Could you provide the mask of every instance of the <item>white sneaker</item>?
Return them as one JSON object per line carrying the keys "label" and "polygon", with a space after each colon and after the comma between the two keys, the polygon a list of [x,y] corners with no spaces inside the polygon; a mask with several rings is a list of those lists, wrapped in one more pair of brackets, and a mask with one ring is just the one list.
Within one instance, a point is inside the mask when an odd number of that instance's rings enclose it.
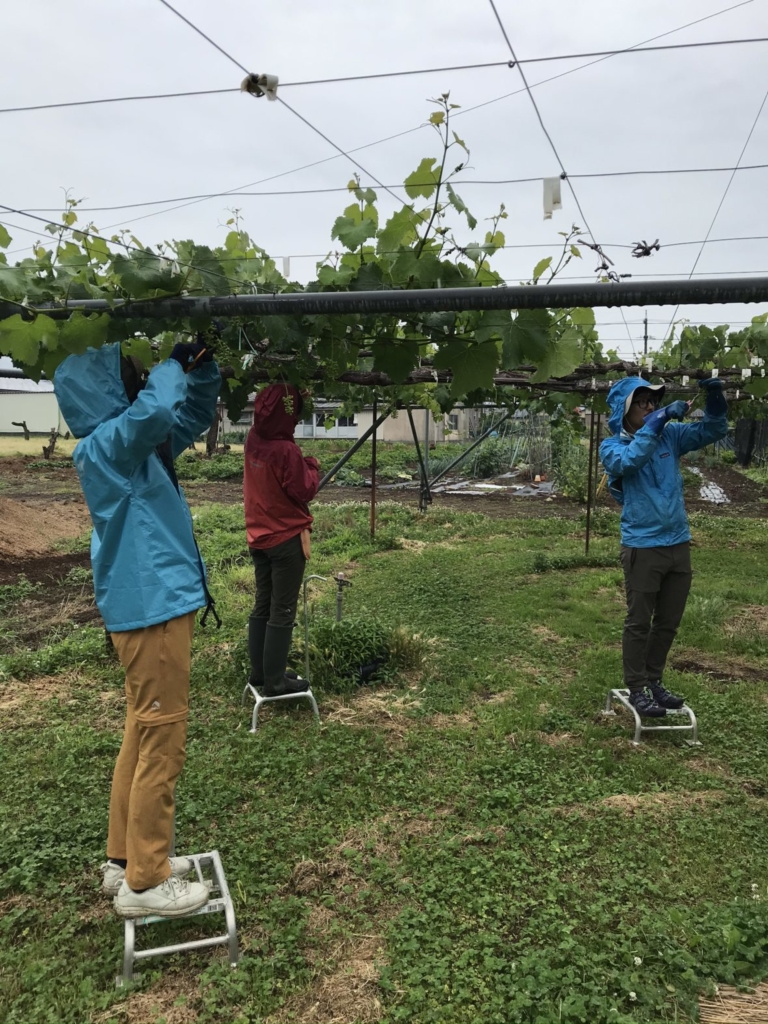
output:
{"label": "white sneaker", "polygon": [[[110,860],[99,866],[103,876],[102,891],[107,896],[116,896],[119,891],[125,876],[125,869]],[[183,857],[170,857],[171,874],[178,878],[185,878],[193,869],[194,865],[192,861]]]}
{"label": "white sneaker", "polygon": [[171,918],[185,916],[204,906],[209,901],[209,887],[199,882],[190,882],[172,875],[159,885],[138,893],[131,890],[124,879],[114,900],[114,907],[118,915],[125,918],[132,918],[154,915]]}

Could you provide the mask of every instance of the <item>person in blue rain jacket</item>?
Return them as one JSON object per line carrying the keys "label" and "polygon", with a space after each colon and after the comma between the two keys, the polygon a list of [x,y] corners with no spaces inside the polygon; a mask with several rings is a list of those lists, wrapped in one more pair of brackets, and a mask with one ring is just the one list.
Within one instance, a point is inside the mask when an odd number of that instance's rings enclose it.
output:
{"label": "person in blue rain jacket", "polygon": [[690,531],[684,504],[680,457],[727,436],[727,404],[719,377],[703,379],[700,384],[706,391],[705,414],[702,422],[690,425],[680,422],[688,412],[688,403],[679,400],[662,407],[665,385],[650,385],[641,377],[627,377],[614,384],[608,395],[610,436],[600,444],[600,457],[608,477],[608,487],[621,506],[621,559],[624,572],[627,606],[622,642],[624,683],[630,692],[629,700],[641,716],[662,718],[668,709],[682,708],[683,698],[671,693],[661,684],[667,657],[681,620],[691,585]]}
{"label": "person in blue rain jacket", "polygon": [[211,603],[203,564],[193,533],[191,514],[175,474],[174,459],[212,423],[222,379],[210,349],[202,341],[176,345],[169,359],[147,372],[137,359],[123,356],[118,343],[67,357],[55,373],[54,388],[64,418],[78,441],[73,457],[93,524],[91,554],[96,602],[124,669],[127,710],[123,741],[113,775],[106,862],[102,867],[104,892],[114,897],[115,910],[123,917],[181,916],[202,906],[209,898],[206,886],[186,879],[193,865],[187,858],[169,858],[173,837],[175,784],[185,761],[192,634],[197,610]]}

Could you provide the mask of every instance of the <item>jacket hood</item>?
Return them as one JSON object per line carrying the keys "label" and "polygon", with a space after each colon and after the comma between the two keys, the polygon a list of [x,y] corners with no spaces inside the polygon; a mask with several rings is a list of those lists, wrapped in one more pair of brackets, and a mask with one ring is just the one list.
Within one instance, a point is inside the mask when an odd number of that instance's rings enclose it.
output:
{"label": "jacket hood", "polygon": [[81,355],[69,355],[58,367],[54,376],[54,390],[64,419],[76,438],[86,437],[100,424],[116,417],[126,410],[130,405],[121,376],[121,354],[119,342],[96,349],[90,347]]}
{"label": "jacket hood", "polygon": [[620,435],[623,429],[623,420],[628,408],[628,400],[635,390],[642,388],[661,392],[662,398],[665,389],[665,385],[651,385],[640,376],[630,376],[617,381],[611,388],[607,397],[607,402],[610,410],[609,423],[612,434],[616,436]]}
{"label": "jacket hood", "polygon": [[267,440],[293,440],[295,428],[300,419],[303,402],[297,388],[293,385],[274,383],[259,392],[255,400],[253,426],[256,434],[261,438]]}

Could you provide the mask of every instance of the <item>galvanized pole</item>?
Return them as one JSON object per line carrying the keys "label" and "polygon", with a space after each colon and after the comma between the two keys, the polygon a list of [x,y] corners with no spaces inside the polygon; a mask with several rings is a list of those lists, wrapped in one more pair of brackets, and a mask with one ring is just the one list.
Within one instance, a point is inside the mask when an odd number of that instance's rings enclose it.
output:
{"label": "galvanized pole", "polygon": [[589,449],[588,472],[588,478],[587,482],[588,486],[587,500],[586,527],[585,554],[589,553],[591,518],[592,488],[593,470],[594,438],[595,418],[594,411],[590,408],[590,426]]}
{"label": "galvanized pole", "polygon": [[647,355],[648,347],[648,317],[646,312],[644,319],[644,354]]}
{"label": "galvanized pole", "polygon": [[370,533],[372,540],[375,536],[376,524],[376,481],[377,469],[377,432],[376,428],[377,412],[377,401],[374,396],[372,416],[374,425],[374,429],[371,438],[372,447],[371,460],[372,473],[371,478],[370,519]]}
{"label": "galvanized pole", "polygon": [[429,427],[430,415],[429,410],[425,407],[425,429],[424,452],[425,475],[427,481],[429,478]]}

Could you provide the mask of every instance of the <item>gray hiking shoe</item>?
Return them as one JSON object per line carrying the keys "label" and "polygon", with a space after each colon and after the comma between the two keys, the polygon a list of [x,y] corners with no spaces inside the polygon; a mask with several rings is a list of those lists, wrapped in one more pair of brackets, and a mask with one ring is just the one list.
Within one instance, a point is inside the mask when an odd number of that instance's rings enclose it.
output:
{"label": "gray hiking shoe", "polygon": [[[112,897],[117,896],[125,876],[125,869],[110,860],[99,866],[103,876],[102,891],[105,895]],[[187,858],[181,857],[170,857],[169,861],[171,869],[171,874],[179,878],[185,878],[193,869],[193,862]]]}
{"label": "gray hiking shoe", "polygon": [[209,890],[207,885],[199,882],[190,882],[172,875],[168,879],[156,886],[139,893],[132,891],[124,879],[114,901],[114,907],[117,914],[124,918],[134,918],[154,915],[162,917],[174,918],[189,915],[203,906],[209,901]]}

